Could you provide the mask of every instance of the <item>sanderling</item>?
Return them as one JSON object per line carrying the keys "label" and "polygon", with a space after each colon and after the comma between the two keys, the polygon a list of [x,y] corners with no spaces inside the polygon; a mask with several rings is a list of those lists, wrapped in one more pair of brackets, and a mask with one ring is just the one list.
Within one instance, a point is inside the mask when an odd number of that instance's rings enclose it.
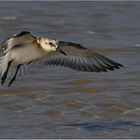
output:
{"label": "sanderling", "polygon": [[14,74],[11,80],[10,81],[8,86],[10,86],[16,78],[16,76],[21,67],[22,66],[31,64],[34,61],[43,59],[43,64],[48,65],[56,65],[63,66],[71,68],[75,70],[86,72],[106,72],[109,70],[119,69],[122,65],[104,56],[94,52],[91,50],[84,47],[80,44],[76,43],[61,41],[49,38],[36,37],[32,36],[30,32],[26,31],[22,31],[22,32],[16,35],[14,35],[6,40],[1,44],[1,49],[2,55],[0,59],[0,69],[1,81],[2,85],[3,85],[7,77],[8,73],[9,70],[14,68],[16,69]]}

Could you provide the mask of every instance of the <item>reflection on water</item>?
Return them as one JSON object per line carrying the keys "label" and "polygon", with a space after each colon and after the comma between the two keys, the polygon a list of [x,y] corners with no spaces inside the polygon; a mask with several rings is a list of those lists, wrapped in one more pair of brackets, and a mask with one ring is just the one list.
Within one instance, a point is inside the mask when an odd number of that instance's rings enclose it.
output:
{"label": "reflection on water", "polygon": [[0,40],[1,42],[12,34],[25,30],[31,31],[34,35],[54,37],[60,40],[72,41],[80,43],[123,64],[124,68],[112,72],[104,73],[88,73],[78,72],[65,68],[56,67],[36,66],[30,68],[29,74],[18,78],[10,89],[6,87],[8,86],[0,87],[0,138],[139,138],[140,108],[139,96],[140,89],[139,85],[140,81],[139,75],[140,65],[139,49],[140,27],[139,28],[140,22],[139,18],[140,10],[140,2],[0,2]]}
{"label": "reflection on water", "polygon": [[86,129],[90,131],[94,131],[95,133],[95,131],[104,130],[109,131],[116,130],[120,128],[125,130],[129,130],[125,128],[127,127],[125,126],[130,126],[128,127],[135,126],[140,126],[140,123],[136,123],[131,121],[125,121],[119,120],[121,121],[116,121],[102,122],[98,123],[94,122],[88,122],[81,124],[72,124],[74,125],[70,124],[70,126],[84,127],[82,128]]}

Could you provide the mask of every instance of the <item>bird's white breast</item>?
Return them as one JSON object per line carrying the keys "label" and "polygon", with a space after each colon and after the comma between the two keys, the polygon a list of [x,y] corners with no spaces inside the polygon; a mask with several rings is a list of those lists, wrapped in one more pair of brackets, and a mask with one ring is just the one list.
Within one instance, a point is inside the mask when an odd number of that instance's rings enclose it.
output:
{"label": "bird's white breast", "polygon": [[24,64],[37,59],[44,57],[44,56],[48,54],[45,52],[43,52],[43,50],[37,46],[31,45],[25,45],[27,46],[22,46],[11,51],[11,56],[13,60],[14,58],[15,63],[20,64]]}

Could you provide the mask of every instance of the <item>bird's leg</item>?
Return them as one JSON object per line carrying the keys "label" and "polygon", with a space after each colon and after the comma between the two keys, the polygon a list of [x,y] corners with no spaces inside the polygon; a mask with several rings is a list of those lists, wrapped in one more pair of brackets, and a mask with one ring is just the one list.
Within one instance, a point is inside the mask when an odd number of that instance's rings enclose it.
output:
{"label": "bird's leg", "polygon": [[1,81],[2,86],[3,85],[5,80],[6,80],[8,72],[8,71],[13,60],[12,60],[8,62],[8,65],[6,70],[2,76]]}
{"label": "bird's leg", "polygon": [[15,75],[13,77],[9,83],[8,87],[10,87],[12,83],[13,83],[16,78],[17,73],[19,69],[21,66],[21,64],[19,64],[16,69]]}

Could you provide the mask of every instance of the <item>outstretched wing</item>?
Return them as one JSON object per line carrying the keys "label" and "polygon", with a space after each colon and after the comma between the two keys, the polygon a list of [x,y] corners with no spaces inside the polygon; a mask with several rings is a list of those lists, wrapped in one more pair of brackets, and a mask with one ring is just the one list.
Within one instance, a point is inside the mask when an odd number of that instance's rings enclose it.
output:
{"label": "outstretched wing", "polygon": [[50,54],[47,58],[44,63],[48,65],[64,66],[67,67],[71,68],[75,70],[87,72],[105,72],[108,70],[110,70],[119,69],[122,65],[104,56],[94,52],[93,51],[86,48],[81,45],[76,43],[60,41],[59,43],[59,47],[62,51],[66,53],[66,55],[64,55],[58,52],[54,52]]}
{"label": "outstretched wing", "polygon": [[2,53],[6,54],[4,53],[6,53],[14,47],[17,46],[27,43],[33,42],[33,41],[37,38],[33,36],[29,33],[31,32],[25,31],[21,31],[23,32],[18,33],[20,34],[14,35],[13,36],[9,38],[4,41],[3,42],[1,45],[1,49]]}

